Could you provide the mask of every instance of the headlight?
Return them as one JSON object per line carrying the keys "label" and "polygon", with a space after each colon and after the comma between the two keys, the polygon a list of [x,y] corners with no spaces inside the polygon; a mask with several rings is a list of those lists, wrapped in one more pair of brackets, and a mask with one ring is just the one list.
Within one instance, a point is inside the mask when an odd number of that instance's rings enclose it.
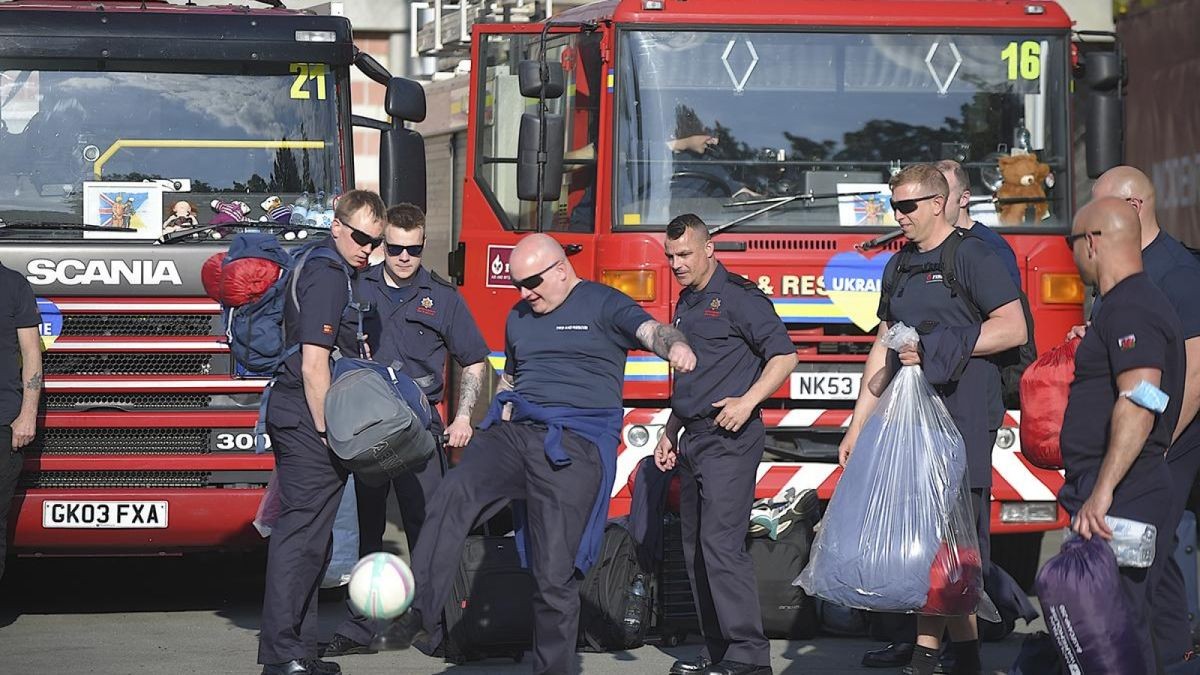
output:
{"label": "headlight", "polygon": [[998,430],[996,444],[1000,449],[1007,450],[1014,446],[1017,438],[1016,433],[1011,427],[1004,427]]}
{"label": "headlight", "polygon": [[1056,502],[1002,502],[1000,512],[1000,519],[1002,523],[1054,523],[1057,519],[1058,507]]}
{"label": "headlight", "polygon": [[628,443],[634,447],[643,447],[649,442],[650,434],[646,427],[641,425],[635,425],[628,430]]}

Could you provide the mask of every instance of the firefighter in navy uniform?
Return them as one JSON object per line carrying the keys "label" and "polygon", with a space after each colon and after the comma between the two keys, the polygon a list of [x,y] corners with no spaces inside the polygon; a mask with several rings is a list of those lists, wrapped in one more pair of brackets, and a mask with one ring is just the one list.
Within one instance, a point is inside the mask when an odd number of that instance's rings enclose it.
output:
{"label": "firefighter in navy uniform", "polygon": [[[781,386],[797,364],[795,348],[769,299],[751,282],[726,270],[714,257],[714,248],[704,221],[691,213],[673,219],[666,230],[666,256],[683,290],[676,309],[676,323],[697,354],[697,370],[677,375],[672,400],[672,416],[654,454],[657,466],[666,472],[678,462],[682,479],[680,502],[684,555],[707,648],[696,661],[677,661],[669,671],[674,675],[757,675],[771,672],[769,644],[763,633],[753,562],[744,545],[759,463],[764,451],[765,432],[758,406]],[[682,428],[678,449],[673,442]]]}
{"label": "firefighter in navy uniform", "polygon": [[385,207],[377,194],[353,189],[338,199],[329,239],[319,245],[334,249],[338,259],[309,256],[295,281],[297,303],[287,302],[284,313],[285,335],[300,349],[285,360],[270,394],[267,409],[267,425],[276,462],[276,478],[280,496],[280,514],[270,537],[258,658],[265,675],[305,675],[341,672],[338,664],[317,659],[317,599],[320,582],[331,558],[333,522],[348,475],[325,440],[324,399],[331,381],[330,356],[334,347],[349,355],[358,355],[358,314],[349,307],[348,277],[367,265],[371,252],[382,244]]}
{"label": "firefighter in navy uniform", "polygon": [[[446,432],[449,447],[464,447],[472,436],[471,415],[482,387],[489,350],[458,289],[420,264],[425,242],[425,217],[418,206],[402,203],[387,210],[384,262],[362,273],[356,287],[358,300],[371,306],[365,325],[374,361],[386,364],[398,363],[402,371],[416,382],[431,402],[432,430],[436,439],[443,437],[444,425],[435,406],[443,397],[447,353],[463,368],[455,417]],[[389,489],[394,488],[409,548],[412,552],[425,520],[426,503],[442,481],[446,468],[446,455],[440,451],[423,466],[378,487],[355,483],[360,540],[360,556],[383,550],[383,536],[386,524],[386,501]],[[347,601],[350,617],[340,625],[324,653],[326,657],[375,652],[371,644],[376,628],[373,621],[355,612]],[[386,649],[408,647],[383,633],[379,646]]]}
{"label": "firefighter in navy uniform", "polygon": [[412,557],[416,588],[412,609],[398,620],[397,629],[410,639],[426,633],[415,645],[430,655],[442,641],[441,616],[457,575],[467,534],[480,515],[512,500],[522,500],[525,507],[513,510],[519,545],[523,542],[534,582],[532,617],[511,617],[516,621],[533,621],[532,668],[534,675],[563,675],[577,671],[576,647],[580,606],[579,581],[599,556],[616,469],[616,454],[623,418],[620,395],[628,349],[651,349],[678,371],[691,371],[696,359],[679,331],[655,321],[629,297],[610,287],[578,278],[558,242],[543,233],[523,238],[510,254],[511,276],[522,295],[506,321],[506,365],[495,401],[456,468],[449,472],[428,506],[427,530],[438,534],[419,538]]}

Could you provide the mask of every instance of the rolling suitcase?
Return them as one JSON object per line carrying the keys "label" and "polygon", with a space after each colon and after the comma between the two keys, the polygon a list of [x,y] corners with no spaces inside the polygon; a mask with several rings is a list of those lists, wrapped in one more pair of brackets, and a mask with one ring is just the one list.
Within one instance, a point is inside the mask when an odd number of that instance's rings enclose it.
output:
{"label": "rolling suitcase", "polygon": [[700,634],[700,626],[683,553],[681,526],[679,515],[667,513],[663,518],[663,557],[653,583],[654,590],[653,597],[655,609],[656,629],[663,645],[674,646],[685,640],[689,633]]}
{"label": "rolling suitcase", "polygon": [[532,600],[534,585],[530,571],[521,567],[514,537],[473,535],[467,538],[451,597],[444,610],[446,630],[441,652],[446,661],[457,664],[494,657],[508,657],[519,662],[532,643]]}

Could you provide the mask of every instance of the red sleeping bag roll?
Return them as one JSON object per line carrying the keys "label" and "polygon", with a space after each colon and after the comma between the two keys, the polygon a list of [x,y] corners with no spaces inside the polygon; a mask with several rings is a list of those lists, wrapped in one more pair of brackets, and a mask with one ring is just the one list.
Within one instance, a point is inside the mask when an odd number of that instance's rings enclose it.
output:
{"label": "red sleeping bag roll", "polygon": [[973,547],[957,547],[956,554],[952,554],[947,544],[943,543],[938,550],[930,571],[930,588],[925,606],[921,610],[922,614],[953,616],[967,615],[975,612],[979,603],[982,586],[982,569],[979,550]]}
{"label": "red sleeping bag roll", "polygon": [[253,302],[261,297],[279,278],[282,271],[281,266],[271,260],[249,257],[237,259],[226,264],[224,260],[226,253],[219,253],[210,257],[202,266],[201,277],[206,293],[225,307],[239,307]]}
{"label": "red sleeping bag roll", "polygon": [[1063,424],[1070,386],[1074,378],[1074,359],[1080,340],[1072,339],[1045,353],[1026,369],[1020,382],[1020,395],[1022,406],[1020,425],[1021,452],[1033,465],[1046,469],[1063,469],[1059,435]]}

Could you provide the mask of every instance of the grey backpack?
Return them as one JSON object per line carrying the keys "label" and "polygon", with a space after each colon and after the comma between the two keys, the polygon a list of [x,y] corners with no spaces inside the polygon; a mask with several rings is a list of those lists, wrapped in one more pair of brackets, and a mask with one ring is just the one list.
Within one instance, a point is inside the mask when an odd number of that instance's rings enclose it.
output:
{"label": "grey backpack", "polygon": [[415,382],[394,366],[387,366],[368,360],[335,356],[332,371],[333,380],[325,399],[325,415],[327,438],[330,447],[345,466],[364,484],[377,486],[425,464],[438,448],[430,429],[431,413],[428,401]]}

